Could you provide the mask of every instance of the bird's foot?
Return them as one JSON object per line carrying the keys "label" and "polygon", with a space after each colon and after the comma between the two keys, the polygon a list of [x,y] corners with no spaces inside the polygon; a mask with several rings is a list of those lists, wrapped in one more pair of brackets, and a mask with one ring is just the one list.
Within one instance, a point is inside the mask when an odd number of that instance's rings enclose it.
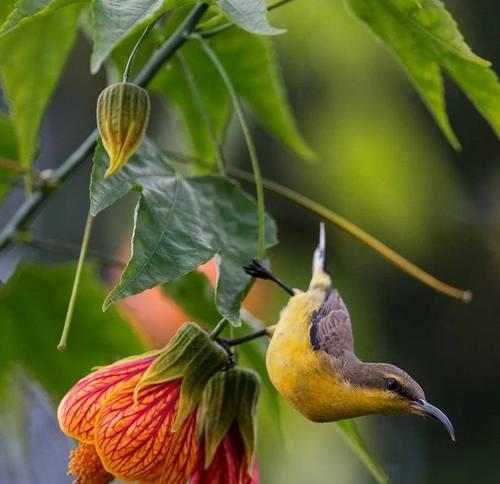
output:
{"label": "bird's foot", "polygon": [[262,263],[256,259],[253,259],[251,263],[243,267],[246,273],[251,276],[258,279],[271,280],[275,279],[270,270]]}

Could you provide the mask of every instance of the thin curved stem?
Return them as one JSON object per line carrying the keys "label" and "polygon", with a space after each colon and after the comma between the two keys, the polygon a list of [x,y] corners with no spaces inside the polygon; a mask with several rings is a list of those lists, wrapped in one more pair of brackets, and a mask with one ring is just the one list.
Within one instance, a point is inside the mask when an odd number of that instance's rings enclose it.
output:
{"label": "thin curved stem", "polygon": [[265,209],[264,194],[261,171],[255,146],[238,97],[233,85],[223,65],[217,55],[204,39],[198,35],[191,36],[199,41],[204,51],[211,61],[221,77],[232,100],[247,146],[251,161],[256,188],[258,215],[258,244],[257,259],[263,259],[265,255]]}
{"label": "thin curved stem", "polygon": [[72,320],[77,296],[81,278],[81,275],[86,256],[94,219],[89,211],[86,223],[77,267],[68,308],[60,341],[57,347],[58,350],[62,352],[66,349],[67,341]]}
{"label": "thin curved stem", "polygon": [[161,16],[156,18],[152,23],[148,25],[139,38],[131,52],[124,70],[123,77],[123,81],[124,83],[129,81],[130,74],[133,64],[141,46],[155,26]]}
{"label": "thin curved stem", "polygon": [[[465,291],[451,286],[439,280],[403,257],[392,249],[359,227],[333,211],[317,202],[296,192],[291,189],[272,181],[264,179],[263,186],[267,189],[295,203],[327,220],[345,232],[367,245],[402,270],[421,282],[439,292],[451,297],[462,300],[464,302],[470,302],[473,294],[469,291]],[[237,168],[231,167],[227,169],[233,176],[246,181],[253,182],[253,178],[251,174]]]}

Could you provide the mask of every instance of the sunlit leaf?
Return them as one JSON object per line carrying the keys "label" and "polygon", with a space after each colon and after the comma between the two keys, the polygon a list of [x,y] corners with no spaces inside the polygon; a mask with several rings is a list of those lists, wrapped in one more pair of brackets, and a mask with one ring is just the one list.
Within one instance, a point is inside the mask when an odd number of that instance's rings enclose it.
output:
{"label": "sunlit leaf", "polygon": [[275,28],[270,25],[267,18],[267,9],[265,0],[218,0],[218,4],[221,9],[227,16],[230,20],[243,29],[251,33],[267,35],[276,35],[284,32],[284,30]]}
{"label": "sunlit leaf", "polygon": [[402,0],[396,2],[392,0],[348,0],[354,11],[396,53],[451,144],[456,148],[460,146],[451,126],[446,112],[442,71],[448,72],[464,91],[500,136],[500,83],[489,62],[475,55],[465,42],[453,18],[440,0]]}
{"label": "sunlit leaf", "polygon": [[39,15],[46,15],[60,8],[79,3],[83,3],[87,0],[19,0],[16,4],[14,9],[5,21],[0,27],[0,37],[22,25],[26,22],[35,18]]}
{"label": "sunlit leaf", "polygon": [[73,44],[76,35],[79,5],[56,11],[50,15],[40,17],[5,36],[0,39],[0,71],[6,96],[10,109],[10,113],[18,141],[20,161],[25,168],[30,169],[36,150],[38,133],[43,114],[58,81],[65,62]]}
{"label": "sunlit leaf", "polygon": [[345,441],[367,468],[375,480],[380,484],[386,484],[391,481],[382,468],[371,454],[364,442],[355,424],[354,420],[344,420],[337,423],[338,428]]}
{"label": "sunlit leaf", "polygon": [[[140,191],[141,197],[137,208],[133,241],[133,255],[126,268],[119,283],[108,296],[104,304],[104,309],[120,299],[184,275],[216,255],[218,262],[217,306],[221,314],[235,324],[239,324],[240,302],[249,279],[241,267],[256,255],[258,230],[257,208],[254,200],[242,191],[238,185],[221,176],[178,177],[169,165],[169,160],[151,142],[147,141],[120,172],[108,178],[103,177],[109,159],[101,147],[96,150],[91,186],[91,213],[96,215],[132,190]],[[276,230],[273,220],[267,219],[267,247],[276,244]]]}
{"label": "sunlit leaf", "polygon": [[73,326],[67,351],[62,354],[56,350],[65,317],[67,303],[71,290],[75,268],[72,264],[47,267],[36,265],[26,265],[20,269],[7,285],[0,288],[0,329],[2,333],[0,340],[0,373],[4,374],[15,365],[21,366],[34,378],[57,400],[80,378],[90,371],[94,366],[112,363],[119,358],[142,352],[143,348],[127,323],[113,310],[104,314],[99,307],[106,291],[90,266],[84,269],[75,309]]}

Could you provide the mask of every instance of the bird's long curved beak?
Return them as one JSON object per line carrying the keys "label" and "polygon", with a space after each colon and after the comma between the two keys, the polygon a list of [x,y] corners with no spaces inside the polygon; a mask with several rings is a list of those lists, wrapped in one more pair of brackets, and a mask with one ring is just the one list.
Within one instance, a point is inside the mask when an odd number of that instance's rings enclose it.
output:
{"label": "bird's long curved beak", "polygon": [[442,424],[445,428],[449,434],[453,442],[455,442],[455,435],[454,428],[451,422],[447,416],[438,408],[432,405],[425,400],[420,399],[415,402],[414,406],[418,413],[422,415],[430,417],[436,420]]}

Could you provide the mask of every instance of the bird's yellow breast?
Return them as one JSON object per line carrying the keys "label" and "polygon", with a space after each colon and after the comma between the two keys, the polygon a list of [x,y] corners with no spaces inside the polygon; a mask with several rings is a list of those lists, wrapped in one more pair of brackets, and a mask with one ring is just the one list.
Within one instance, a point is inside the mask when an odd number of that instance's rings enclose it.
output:
{"label": "bird's yellow breast", "polygon": [[308,292],[295,295],[290,299],[288,304],[283,310],[268,348],[266,363],[270,379],[279,392],[289,401],[308,419],[319,422],[332,421],[359,416],[368,413],[378,413],[377,394],[354,387],[343,379],[337,360],[322,351],[313,351],[310,340],[309,333],[313,312],[319,309],[324,299],[324,290],[311,288]]}

